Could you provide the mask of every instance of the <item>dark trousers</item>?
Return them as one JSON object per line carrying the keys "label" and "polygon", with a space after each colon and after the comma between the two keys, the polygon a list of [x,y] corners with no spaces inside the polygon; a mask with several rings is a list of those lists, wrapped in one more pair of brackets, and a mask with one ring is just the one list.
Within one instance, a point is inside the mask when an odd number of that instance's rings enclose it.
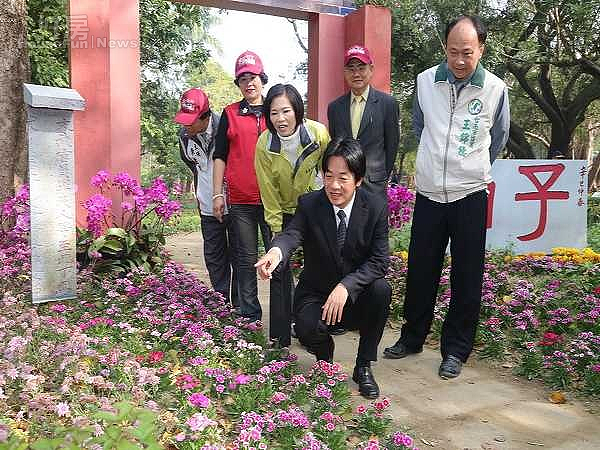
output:
{"label": "dark trousers", "polygon": [[[360,336],[357,356],[366,361],[377,361],[377,348],[380,341],[388,318],[391,295],[391,287],[385,279],[381,278],[376,280],[367,287],[353,304],[348,300],[344,308],[342,319],[342,325],[349,330],[359,330]],[[327,326],[321,318],[323,312],[322,307],[327,298],[316,298],[304,297],[297,301],[295,317],[297,334],[300,341],[304,346],[314,349],[318,359],[325,359],[332,342]]]}
{"label": "dark trousers", "polygon": [[[270,338],[278,341],[281,347],[288,347],[291,343],[292,300],[293,292],[293,279],[289,261],[284,264],[280,264],[272,274],[270,285],[270,295],[269,318],[270,327],[269,334]],[[294,215],[283,214],[283,231]]]}
{"label": "dark trousers", "polygon": [[451,296],[449,309],[442,328],[441,345],[442,356],[453,355],[466,362],[472,350],[479,317],[485,252],[487,196],[486,191],[479,191],[459,200],[449,203],[438,203],[418,194],[414,210],[409,251],[407,283],[404,311],[405,322],[401,332],[401,343],[412,349],[417,349],[422,346],[431,327],[446,247],[450,239],[451,263]]}
{"label": "dark trousers", "polygon": [[225,214],[223,222],[219,222],[215,217],[201,214],[201,230],[203,239],[204,257],[209,276],[213,289],[223,295],[226,299],[230,300],[233,306],[238,306],[237,283],[237,269],[232,265],[234,253],[234,236],[230,226],[229,216]]}
{"label": "dark trousers", "polygon": [[238,284],[238,297],[242,316],[246,317],[252,320],[262,320],[262,310],[258,299],[257,280],[256,268],[254,266],[258,258],[258,234],[259,228],[264,242],[267,249],[271,239],[271,234],[269,228],[264,219],[264,213],[262,205],[255,205],[235,204],[229,206],[229,216],[235,237],[236,257],[233,264],[237,267]]}

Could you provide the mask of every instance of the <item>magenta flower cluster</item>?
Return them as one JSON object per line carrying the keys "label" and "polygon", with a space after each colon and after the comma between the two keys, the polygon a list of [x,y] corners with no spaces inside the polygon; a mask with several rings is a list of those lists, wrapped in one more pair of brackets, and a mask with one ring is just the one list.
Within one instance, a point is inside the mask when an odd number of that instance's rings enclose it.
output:
{"label": "magenta flower cluster", "polygon": [[[127,231],[139,228],[142,218],[153,212],[164,222],[168,221],[172,216],[180,211],[180,205],[177,201],[169,199],[169,190],[164,181],[160,178],[155,179],[148,188],[141,187],[136,179],[125,172],[117,173],[111,178],[111,174],[105,170],[101,170],[91,178],[91,185],[99,189],[100,193],[94,195],[83,203],[83,207],[87,210],[87,228],[96,238],[102,235],[106,229],[113,226],[125,228]],[[120,217],[113,214],[113,200],[116,196],[120,196],[120,204],[121,213]]]}
{"label": "magenta flower cluster", "polygon": [[406,187],[402,185],[390,185],[387,189],[388,211],[388,219],[390,228],[396,229],[400,230],[403,226],[411,221],[413,209],[414,209],[415,193],[410,190]]}

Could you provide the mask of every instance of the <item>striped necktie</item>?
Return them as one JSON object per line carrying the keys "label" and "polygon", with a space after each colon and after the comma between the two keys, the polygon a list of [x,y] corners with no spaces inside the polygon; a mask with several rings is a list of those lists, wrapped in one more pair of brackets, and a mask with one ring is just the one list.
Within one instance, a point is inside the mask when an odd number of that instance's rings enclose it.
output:
{"label": "striped necktie", "polygon": [[347,227],[346,222],[346,215],[344,211],[340,209],[337,214],[340,220],[337,230],[337,243],[340,253],[343,247],[346,236]]}

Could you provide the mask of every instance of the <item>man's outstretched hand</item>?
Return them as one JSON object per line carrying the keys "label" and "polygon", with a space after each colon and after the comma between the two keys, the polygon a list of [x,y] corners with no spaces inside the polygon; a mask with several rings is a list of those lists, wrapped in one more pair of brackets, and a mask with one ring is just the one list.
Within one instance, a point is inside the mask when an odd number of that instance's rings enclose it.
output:
{"label": "man's outstretched hand", "polygon": [[259,259],[255,266],[260,277],[260,278],[264,280],[272,278],[272,273],[277,267],[281,260],[281,251],[277,248],[271,248],[263,257]]}
{"label": "man's outstretched hand", "polygon": [[339,282],[328,297],[326,302],[323,306],[322,320],[328,325],[334,325],[342,320],[343,310],[348,297],[348,292],[344,285]]}

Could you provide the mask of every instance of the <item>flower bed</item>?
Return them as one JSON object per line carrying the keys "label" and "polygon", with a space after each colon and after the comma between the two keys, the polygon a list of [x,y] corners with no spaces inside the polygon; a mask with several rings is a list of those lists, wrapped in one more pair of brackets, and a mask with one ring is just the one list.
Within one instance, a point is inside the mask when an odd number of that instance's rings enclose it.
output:
{"label": "flower bed", "polygon": [[150,272],[140,268],[123,273],[94,274],[92,265],[78,273],[78,301],[34,306],[30,304],[28,250],[25,239],[26,227],[15,229],[15,214],[26,210],[26,198],[21,199],[22,210],[13,205],[0,239],[0,255],[6,275],[0,279],[0,449],[35,448],[115,448],[248,449],[281,448],[331,449],[364,448],[414,449],[412,438],[401,432],[390,433],[389,401],[385,398],[352,411],[346,375],[338,364],[318,363],[306,374],[298,369],[295,355],[280,359],[280,352],[268,348],[260,324],[235,318],[225,301],[179,265],[168,261]]}
{"label": "flower bed", "polygon": [[[503,253],[488,253],[486,260],[483,288],[481,317],[478,329],[476,349],[481,357],[514,360],[516,372],[531,379],[538,378],[557,388],[570,387],[577,390],[596,395],[600,394],[600,264],[600,255],[588,249],[584,250],[556,248],[551,256],[536,254],[516,257]],[[388,277],[393,289],[391,316],[394,320],[401,320],[405,289],[406,253],[392,257],[392,268]],[[442,274],[432,331],[434,337],[439,337],[450,298],[450,267],[447,263]]]}

